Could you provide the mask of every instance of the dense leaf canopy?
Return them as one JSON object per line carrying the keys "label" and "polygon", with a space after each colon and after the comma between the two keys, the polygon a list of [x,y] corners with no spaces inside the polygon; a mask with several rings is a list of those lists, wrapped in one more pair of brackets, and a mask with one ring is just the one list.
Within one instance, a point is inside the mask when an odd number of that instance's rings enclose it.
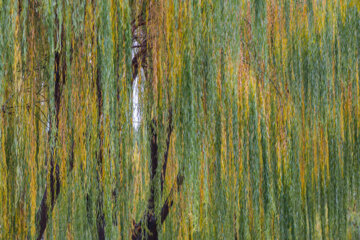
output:
{"label": "dense leaf canopy", "polygon": [[360,239],[360,234],[360,17],[360,4],[358,0],[154,0],[0,0],[0,239],[182,239]]}

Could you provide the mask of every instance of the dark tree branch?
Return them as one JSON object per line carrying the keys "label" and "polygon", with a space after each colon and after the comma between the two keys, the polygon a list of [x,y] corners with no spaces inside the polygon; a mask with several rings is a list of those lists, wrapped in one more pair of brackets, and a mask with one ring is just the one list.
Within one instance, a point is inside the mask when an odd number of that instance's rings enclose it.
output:
{"label": "dark tree branch", "polygon": [[146,21],[142,16],[138,21],[137,23],[133,21],[132,24],[132,32],[133,36],[135,34],[137,29],[142,26],[145,26],[146,25]]}
{"label": "dark tree branch", "polygon": [[48,205],[48,187],[45,188],[45,190],[41,203],[40,207],[36,215],[36,223],[38,227],[37,228],[38,233],[37,234],[37,238],[38,240],[42,239],[42,237],[47,225],[48,217],[49,212],[51,212],[55,204],[55,200],[56,200],[59,194],[60,190],[59,167],[57,164],[55,168],[54,167],[54,162],[52,158],[53,158],[51,155],[50,168],[50,205]]}
{"label": "dark tree branch", "polygon": [[[49,214],[52,210],[55,204],[57,198],[60,192],[60,188],[59,167],[57,164],[55,166],[54,155],[54,149],[51,149],[50,154],[51,154],[50,159],[50,173],[49,171],[50,179],[50,185],[46,186],[41,203],[40,207],[36,214],[37,236],[38,240],[42,239],[43,234],[46,228]],[[55,102],[55,122],[56,128],[55,139],[55,143],[57,140],[58,129],[59,115],[61,95],[61,89],[65,79],[61,80],[60,73],[60,53],[56,51],[55,56],[55,65],[54,69],[55,81],[55,90],[54,94]],[[50,191],[50,205],[48,205],[48,191]],[[62,70],[65,71],[65,69]]]}
{"label": "dark tree branch", "polygon": [[154,209],[155,189],[155,185],[154,180],[156,173],[156,172],[158,165],[158,145],[157,141],[156,124],[157,126],[156,120],[153,120],[151,126],[151,135],[150,144],[151,152],[150,171],[150,195],[148,203],[148,207],[149,211]]}
{"label": "dark tree branch", "polygon": [[134,45],[130,48],[142,48],[146,46],[147,45],[140,44],[138,45]]}
{"label": "dark tree branch", "polygon": [[[150,149],[151,147],[150,177],[151,187],[150,192],[149,205],[148,205],[150,210],[153,210],[154,206],[155,185],[154,180],[159,163],[158,157],[158,143],[156,129],[157,125],[157,121],[153,119],[151,127],[151,140]],[[164,155],[164,162],[162,166],[161,177],[161,194],[163,191],[163,187],[165,179],[166,174],[166,170],[168,158],[168,155],[172,130],[172,110],[169,110],[169,122],[166,143],[166,149]]]}
{"label": "dark tree branch", "polygon": [[169,122],[168,133],[166,141],[166,150],[164,156],[164,161],[162,169],[161,180],[161,194],[163,191],[163,187],[165,179],[166,174],[166,170],[168,158],[169,149],[170,145],[170,141],[171,135],[173,129],[172,124],[172,110],[169,110]]}
{"label": "dark tree branch", "polygon": [[[150,127],[150,149],[151,153],[150,166],[150,196],[148,202],[148,206],[141,220],[136,225],[134,222],[131,239],[141,239],[156,240],[158,239],[157,218],[154,213],[155,201],[155,187],[156,185],[155,178],[158,168],[161,168],[161,194],[163,194],[164,185],[166,174],[169,151],[170,147],[171,135],[173,129],[172,120],[172,112],[170,108],[169,113],[169,121],[167,130],[166,147],[164,155],[164,161],[161,167],[159,166],[158,145],[157,127],[158,125],[157,120],[152,120]],[[146,33],[147,22],[142,13],[131,22],[132,28],[133,41],[137,41],[136,45],[131,47],[137,49],[132,60],[133,81],[139,73],[141,66],[146,71],[148,67],[146,64],[149,46],[148,41],[148,37]],[[171,207],[173,204],[173,197],[175,192],[178,191],[183,182],[183,177],[178,174],[177,180],[170,192],[161,210],[161,223],[163,223],[168,215]],[[145,224],[147,230],[142,229]],[[141,27],[144,26],[145,30]]]}
{"label": "dark tree branch", "polygon": [[[47,225],[49,215],[51,212],[56,202],[56,200],[60,192],[60,186],[59,166],[55,163],[54,158],[54,147],[53,145],[50,151],[50,170],[49,175],[50,181],[50,185],[45,187],[45,192],[44,192],[40,207],[37,212],[35,218],[37,230],[37,238],[38,240],[42,239],[44,233]],[[54,60],[55,92],[54,90],[55,110],[55,123],[56,129],[55,136],[55,143],[56,145],[58,134],[59,116],[61,100],[62,89],[65,82],[66,70],[65,56],[61,50],[55,52]],[[65,42],[65,38],[64,29],[59,40],[61,44],[61,49],[64,49]],[[50,194],[50,205],[48,202],[48,190]],[[58,19],[56,14],[55,19],[56,24],[58,24]],[[50,124],[50,133],[53,126]],[[64,26],[58,26],[59,28]]]}
{"label": "dark tree branch", "polygon": [[139,24],[140,23],[145,21],[144,16],[144,12],[142,11],[139,15],[134,18],[131,22],[132,27],[133,31],[134,32]]}
{"label": "dark tree branch", "polygon": [[180,191],[180,188],[184,180],[184,177],[179,172],[177,176],[176,182],[171,189],[169,194],[162,208],[161,213],[161,224],[165,221],[174,202],[174,195],[175,193]]}
{"label": "dark tree branch", "polygon": [[132,46],[132,49],[138,49],[135,53],[135,55],[132,60],[133,80],[135,79],[138,74],[140,68],[142,63],[145,63],[146,59],[148,46],[146,45],[148,44],[146,31],[142,27],[146,28],[147,26],[147,21],[145,18],[145,13],[142,11],[139,15],[134,18],[131,23],[132,35],[132,41],[137,41],[137,44]]}
{"label": "dark tree branch", "polygon": [[99,133],[98,138],[100,144],[99,149],[99,151],[97,163],[98,170],[97,175],[97,180],[99,188],[99,194],[97,202],[97,222],[96,220],[97,225],[98,237],[99,240],[104,240],[105,238],[105,229],[104,231],[105,224],[105,220],[103,210],[103,201],[102,194],[103,196],[103,191],[101,187],[101,175],[103,163],[103,141],[102,137],[103,133],[102,122],[102,117],[103,99],[101,83],[101,71],[98,62],[97,73],[96,83],[97,89],[98,111],[98,119]]}
{"label": "dark tree branch", "polygon": [[[156,221],[156,217],[152,211],[147,210],[143,217],[138,223],[134,224],[131,237],[132,240],[151,239],[157,239]],[[174,202],[175,193],[180,191],[180,187],[182,186],[184,178],[179,171],[176,181],[172,187],[168,196],[165,202],[162,207],[160,216],[161,218],[161,224],[163,224],[169,214],[171,208]],[[145,231],[142,226],[144,226],[142,225],[146,224],[146,227],[149,231],[149,233],[146,233],[146,229]]]}
{"label": "dark tree branch", "polygon": [[[156,217],[154,214],[155,188],[155,184],[156,184],[154,180],[158,166],[158,142],[156,130],[157,124],[157,120],[152,120],[150,128],[151,128],[151,142],[150,146],[151,150],[150,175],[150,195],[148,203],[148,207],[142,219],[138,224],[134,224],[134,227],[132,233],[132,239],[142,239],[143,235],[146,233],[142,231],[141,225],[145,223],[149,231],[149,235],[146,235],[147,239],[157,239],[158,235],[156,223]],[[161,213],[161,223],[163,223],[168,215],[170,209],[173,204],[173,198],[175,191],[179,189],[183,181],[183,177],[179,174],[178,174],[176,182],[172,188],[169,195],[166,200],[162,208]],[[164,162],[162,166],[161,179],[161,195],[163,192],[163,185],[165,180],[167,163],[171,137],[172,129],[172,110],[169,110],[169,119],[167,136],[166,143],[166,149],[164,155]]]}
{"label": "dark tree branch", "polygon": [[141,66],[141,63],[145,63],[146,60],[147,48],[145,43],[145,47],[140,48],[132,60],[133,77],[133,81],[135,79],[138,74],[139,70]]}

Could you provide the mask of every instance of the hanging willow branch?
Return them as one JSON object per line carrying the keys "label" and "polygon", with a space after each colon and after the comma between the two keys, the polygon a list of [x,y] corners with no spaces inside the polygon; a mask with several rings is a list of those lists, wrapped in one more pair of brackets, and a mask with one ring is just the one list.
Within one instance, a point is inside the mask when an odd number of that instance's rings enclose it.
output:
{"label": "hanging willow branch", "polygon": [[[360,85],[359,81],[360,5],[355,1],[293,1],[229,0],[225,1],[131,0],[112,1],[0,0],[0,207],[0,239],[155,239],[319,239],[359,239],[360,151]],[[133,120],[135,102],[142,110]],[[139,93],[132,95],[136,87]]]}

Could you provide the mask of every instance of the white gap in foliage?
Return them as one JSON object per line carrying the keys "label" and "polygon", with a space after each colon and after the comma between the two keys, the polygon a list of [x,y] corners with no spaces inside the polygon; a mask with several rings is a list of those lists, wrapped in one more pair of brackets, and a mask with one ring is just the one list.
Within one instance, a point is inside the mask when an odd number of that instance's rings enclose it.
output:
{"label": "white gap in foliage", "polygon": [[[138,74],[134,80],[132,88],[132,106],[133,110],[132,115],[132,120],[133,128],[137,131],[141,123],[141,114],[139,100],[139,90],[142,90],[143,83],[145,80],[145,76],[143,68],[140,68],[139,74]],[[138,50],[137,48],[133,48],[132,51],[132,58],[134,57]],[[138,42],[134,40],[133,45],[134,46],[138,45]],[[141,82],[141,86],[139,86],[139,76],[140,74]]]}

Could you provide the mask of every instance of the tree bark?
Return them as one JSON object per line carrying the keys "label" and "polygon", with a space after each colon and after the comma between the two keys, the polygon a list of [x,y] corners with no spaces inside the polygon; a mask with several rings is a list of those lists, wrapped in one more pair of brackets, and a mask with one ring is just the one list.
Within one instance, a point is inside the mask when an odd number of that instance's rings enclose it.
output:
{"label": "tree bark", "polygon": [[[50,182],[49,186],[46,186],[45,189],[40,206],[36,214],[35,218],[37,230],[37,236],[36,234],[38,240],[42,239],[44,233],[47,225],[49,215],[53,208],[55,204],[60,191],[61,184],[60,183],[59,168],[58,164],[55,164],[54,155],[54,150],[53,147],[50,151],[50,168],[49,172]],[[59,115],[61,103],[61,98],[63,86],[65,82],[67,65],[66,67],[65,55],[62,50],[60,50],[55,52],[54,61],[54,79],[55,83],[54,96],[49,97],[54,97],[55,105],[55,124],[56,128],[54,145],[56,145],[58,133],[59,119]],[[58,28],[62,28],[60,39],[58,39],[61,45],[61,49],[64,49],[65,45],[65,32],[63,24],[59,27],[58,18],[55,14],[55,23]],[[52,127],[50,123],[49,134],[52,130],[53,125]],[[50,202],[48,199],[48,191],[50,194]],[[70,156],[72,159],[73,153],[71,152]],[[71,169],[73,164],[70,164]]]}
{"label": "tree bark", "polygon": [[[137,240],[146,239],[151,240],[158,239],[158,234],[156,226],[156,218],[153,213],[148,210],[147,210],[142,218],[138,223],[134,224],[131,237],[132,240]],[[170,209],[173,205],[176,192],[180,191],[184,178],[180,173],[178,173],[176,181],[172,187],[168,196],[165,202],[162,207],[160,216],[161,218],[161,224],[163,224],[169,214],[170,210]],[[146,228],[150,231],[148,235],[142,227],[145,223],[146,224]]]}
{"label": "tree bark", "polygon": [[[59,165],[55,164],[54,157],[54,149],[50,149],[50,185],[45,187],[45,191],[43,195],[40,207],[36,214],[37,236],[38,240],[42,239],[42,237],[46,228],[49,214],[52,210],[55,204],[57,198],[60,192],[60,188]],[[64,72],[66,72],[66,65],[64,64],[60,67],[61,52],[55,52],[55,64],[54,68],[55,82],[55,90],[54,94],[55,104],[55,123],[56,127],[55,140],[55,144],[56,144],[58,132],[59,114],[61,99],[61,90],[63,85],[65,81],[65,74],[60,74],[60,69]],[[49,186],[50,198],[50,206],[48,203],[48,188]],[[51,128],[49,132],[52,132]]]}
{"label": "tree bark", "polygon": [[105,225],[105,220],[103,210],[103,190],[101,186],[101,175],[103,164],[103,140],[102,138],[103,134],[102,117],[103,99],[102,95],[101,78],[101,73],[99,65],[101,63],[98,63],[96,84],[97,88],[98,113],[98,125],[99,127],[98,140],[100,144],[99,149],[97,164],[97,181],[100,193],[97,200],[97,219],[96,224],[97,222],[98,239],[100,240],[104,240],[105,238],[105,233],[104,229]]}
{"label": "tree bark", "polygon": [[[157,135],[155,129],[157,123],[153,119],[151,129],[151,146],[150,144],[151,152],[150,181],[151,187],[149,200],[148,207],[143,216],[141,220],[137,223],[133,225],[132,236],[131,235],[132,240],[148,239],[149,240],[158,240],[157,219],[154,213],[154,198],[155,186],[154,179],[158,165],[158,148]],[[160,216],[161,220],[161,224],[163,224],[167,217],[174,202],[174,197],[175,193],[179,191],[184,179],[184,177],[179,173],[178,173],[176,181],[171,189],[169,194],[165,202],[162,207]],[[161,195],[163,192],[163,185],[165,180],[167,163],[168,159],[172,129],[172,112],[170,109],[169,114],[169,124],[167,137],[166,142],[166,150],[164,154],[164,162],[162,167],[161,180]],[[148,231],[148,233],[142,228],[145,224]]]}

